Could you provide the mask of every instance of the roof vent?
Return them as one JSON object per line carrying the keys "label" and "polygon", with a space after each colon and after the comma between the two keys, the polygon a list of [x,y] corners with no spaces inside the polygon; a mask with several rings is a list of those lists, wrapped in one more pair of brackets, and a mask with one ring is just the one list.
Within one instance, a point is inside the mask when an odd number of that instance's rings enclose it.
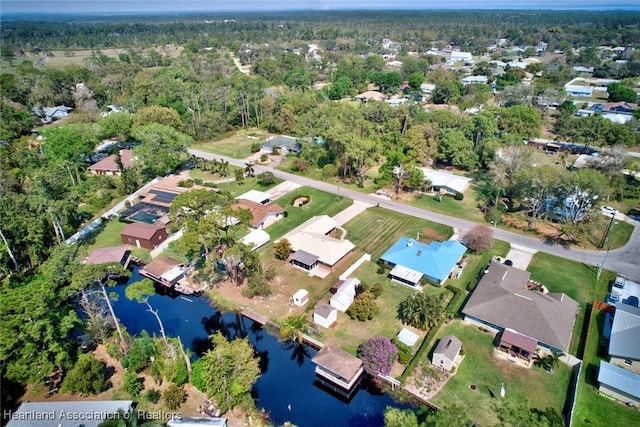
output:
{"label": "roof vent", "polygon": [[409,247],[413,246],[413,240],[409,240],[407,244],[408,248]]}

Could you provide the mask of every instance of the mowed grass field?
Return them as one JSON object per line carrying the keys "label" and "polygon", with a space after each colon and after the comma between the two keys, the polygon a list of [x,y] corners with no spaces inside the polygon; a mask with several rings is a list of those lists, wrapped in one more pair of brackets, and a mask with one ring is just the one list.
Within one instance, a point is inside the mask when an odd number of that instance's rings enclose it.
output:
{"label": "mowed grass field", "polygon": [[590,325],[586,343],[582,369],[580,377],[575,407],[571,426],[636,426],[640,424],[640,413],[636,410],[625,406],[598,394],[597,385],[597,376],[601,360],[607,360],[607,344],[602,335],[606,312],[594,309],[590,317]]}
{"label": "mowed grass field", "polygon": [[[437,338],[451,334],[456,336],[462,341],[465,354],[465,358],[454,376],[450,378],[446,385],[431,401],[439,407],[445,407],[455,403],[463,407],[468,417],[477,425],[487,426],[500,425],[498,410],[506,405],[515,406],[519,404],[543,410],[548,407],[552,407],[562,412],[568,387],[571,369],[562,363],[550,374],[537,366],[530,369],[517,367],[508,362],[494,358],[493,334],[481,331],[478,327],[463,324],[461,320],[456,320],[440,329]],[[505,386],[505,399],[500,398],[501,383]],[[476,385],[476,390],[469,389],[472,384]]]}
{"label": "mowed grass field", "polygon": [[353,242],[362,252],[371,254],[374,261],[378,258],[396,241],[401,237],[409,237],[416,238],[419,232],[419,240],[425,242],[447,240],[453,233],[452,227],[408,216],[382,208],[373,207],[366,210],[348,222],[344,226],[348,233],[347,238]]}
{"label": "mowed grass field", "polygon": [[595,299],[604,300],[608,291],[609,284],[615,277],[615,273],[603,269],[599,280],[596,279],[597,271],[595,267],[576,262],[539,252],[534,255],[527,270],[531,272],[531,279],[541,282],[552,292],[563,292],[578,302],[580,307],[575,324],[574,331],[570,348],[570,353],[576,355],[579,350],[580,340],[584,326],[586,306],[592,303]]}
{"label": "mowed grass field", "polygon": [[215,154],[238,158],[245,158],[251,155],[251,146],[256,143],[261,143],[270,135],[267,131],[255,129],[232,131],[225,133],[219,140],[198,143],[194,144],[192,148]]}

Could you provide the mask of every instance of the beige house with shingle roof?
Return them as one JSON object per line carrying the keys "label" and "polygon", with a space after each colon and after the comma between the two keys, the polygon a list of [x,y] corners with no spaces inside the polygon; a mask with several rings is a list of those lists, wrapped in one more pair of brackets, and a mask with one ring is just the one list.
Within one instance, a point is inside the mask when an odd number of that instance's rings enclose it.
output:
{"label": "beige house with shingle roof", "polygon": [[487,327],[499,332],[508,328],[522,335],[535,339],[540,347],[568,352],[571,341],[575,320],[579,307],[577,302],[563,293],[545,293],[526,289],[531,273],[493,261],[485,273],[462,311],[465,317],[465,322]]}

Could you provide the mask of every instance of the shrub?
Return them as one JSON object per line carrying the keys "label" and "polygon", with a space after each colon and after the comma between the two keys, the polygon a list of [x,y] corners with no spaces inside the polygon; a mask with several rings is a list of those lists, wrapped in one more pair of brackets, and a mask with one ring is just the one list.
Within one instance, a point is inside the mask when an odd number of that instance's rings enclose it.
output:
{"label": "shrub", "polygon": [[145,400],[146,400],[151,403],[155,404],[159,401],[161,396],[160,392],[156,389],[149,389],[145,394]]}
{"label": "shrub", "polygon": [[268,171],[262,173],[258,175],[257,180],[257,181],[261,186],[265,186],[272,185],[275,181],[275,177],[273,173]]}
{"label": "shrub", "polygon": [[134,398],[140,394],[144,388],[143,380],[134,373],[130,372],[125,372],[124,377],[124,381],[123,388],[125,392]]}
{"label": "shrub", "polygon": [[362,321],[373,319],[379,312],[379,308],[375,300],[374,294],[368,291],[365,291],[357,296],[352,304],[346,312],[347,315],[352,319]]}
{"label": "shrub", "polygon": [[274,246],[274,255],[276,259],[283,260],[287,260],[291,252],[291,243],[285,238],[281,238]]}
{"label": "shrub", "polygon": [[394,338],[392,342],[395,346],[397,350],[398,354],[398,361],[402,364],[408,364],[411,360],[413,355],[412,348],[398,340],[397,338]]}
{"label": "shrub", "polygon": [[475,252],[484,252],[490,249],[493,243],[493,230],[489,227],[485,225],[476,225],[464,236],[462,240],[467,248]]}
{"label": "shrub", "polygon": [[338,173],[338,166],[333,164],[326,164],[322,169],[322,177],[325,178],[330,178],[335,177]]}
{"label": "shrub", "polygon": [[455,200],[461,201],[465,198],[464,197],[463,193],[456,193],[454,197]]}
{"label": "shrub", "polygon": [[302,159],[298,159],[296,160],[295,160],[292,166],[292,170],[295,172],[300,172],[304,173],[308,170],[309,166],[308,162]]}
{"label": "shrub", "polygon": [[265,153],[260,156],[260,162],[264,162],[263,163],[267,161],[268,159],[268,155]]}
{"label": "shrub", "polygon": [[252,298],[256,296],[260,296],[265,297],[271,294],[271,291],[269,285],[266,281],[265,278],[259,275],[253,275],[248,278],[247,285],[242,291],[242,295],[248,298]]}
{"label": "shrub", "polygon": [[182,387],[172,383],[168,387],[162,394],[163,401],[169,410],[175,410],[179,408],[181,404],[185,401],[186,395]]}
{"label": "shrub", "polygon": [[250,149],[251,153],[255,153],[259,152],[261,148],[261,144],[256,142],[254,143],[252,143]]}
{"label": "shrub", "polygon": [[185,180],[182,180],[177,183],[178,187],[187,188],[193,187],[195,183],[193,179],[189,179]]}
{"label": "shrub", "polygon": [[377,298],[381,295],[383,291],[383,287],[381,283],[377,282],[372,285],[368,285],[365,287],[363,286],[365,290],[370,292]]}
{"label": "shrub", "polygon": [[396,348],[389,338],[383,337],[373,337],[360,345],[357,352],[358,356],[362,359],[364,370],[371,375],[376,375],[380,373],[387,376],[391,371],[398,358],[398,353]]}
{"label": "shrub", "polygon": [[140,337],[134,339],[134,340],[126,355],[121,360],[123,367],[133,372],[139,372],[145,368],[146,368],[152,356],[155,356],[157,352],[152,338],[146,332],[142,332]]}
{"label": "shrub", "polygon": [[186,364],[182,358],[177,358],[171,366],[167,375],[167,380],[180,386],[185,385],[188,381],[188,373],[187,369]]}
{"label": "shrub", "polygon": [[62,382],[61,391],[65,393],[68,392],[86,394],[96,394],[101,392],[107,388],[107,381],[105,373],[105,364],[97,359],[91,354],[81,354],[76,364],[67,374]]}

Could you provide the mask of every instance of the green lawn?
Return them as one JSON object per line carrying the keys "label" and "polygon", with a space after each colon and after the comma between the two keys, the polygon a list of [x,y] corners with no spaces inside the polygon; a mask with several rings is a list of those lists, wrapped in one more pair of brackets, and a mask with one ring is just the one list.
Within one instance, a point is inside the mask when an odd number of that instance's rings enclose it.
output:
{"label": "green lawn", "polygon": [[589,331],[586,343],[582,369],[579,382],[577,395],[572,422],[572,426],[630,426],[637,425],[640,421],[640,415],[638,411],[598,395],[597,386],[597,376],[600,360],[606,360],[606,353],[607,345],[602,336],[605,313],[594,309],[591,314]]}
{"label": "green lawn", "polygon": [[[118,246],[123,244],[120,235],[121,232],[127,224],[127,223],[115,219],[113,220],[103,222],[103,226],[98,228],[86,238],[80,241],[81,248],[86,251],[87,255],[95,248]],[[131,251],[133,255],[145,261],[150,261],[150,251],[143,248],[136,248]]]}
{"label": "green lawn", "polygon": [[220,140],[210,142],[193,144],[192,148],[215,154],[218,154],[230,157],[239,158],[245,158],[252,154],[251,149],[252,144],[263,142],[269,134],[263,130],[251,129],[246,132],[243,130],[227,132]]}
{"label": "green lawn", "polygon": [[[362,283],[369,284],[379,283],[383,285],[383,293],[376,299],[381,312],[372,320],[363,322],[352,320],[344,313],[338,313],[338,326],[333,329],[326,329],[320,328],[321,336],[320,340],[337,346],[348,352],[355,354],[358,346],[369,338],[375,336],[383,336],[393,339],[404,326],[397,318],[397,307],[400,302],[417,291],[407,286],[396,283],[387,278],[385,274],[377,274],[378,266],[372,262],[364,262],[351,276],[358,278]],[[444,288],[427,286],[423,292],[438,296],[444,293],[451,293]],[[327,302],[331,295],[327,293],[322,299]],[[417,331],[422,339],[426,333]]]}
{"label": "green lawn", "polygon": [[[283,180],[275,177],[273,184],[265,186],[259,184],[257,176],[244,178],[240,183],[233,178],[235,169],[242,169],[230,165],[229,170],[229,175],[226,177],[222,177],[217,174],[213,174],[197,169],[192,169],[190,172],[190,177],[194,179],[200,179],[204,182],[213,182],[217,188],[228,191],[235,197],[248,191],[253,189],[261,191],[265,191],[283,182]],[[229,182],[218,182],[222,180]]]}
{"label": "green lawn", "polygon": [[450,196],[442,196],[442,202],[439,201],[439,197],[434,195],[420,195],[410,199],[410,204],[414,206],[432,211],[441,213],[456,217],[462,218],[481,223],[485,223],[484,214],[478,208],[479,196],[472,186],[464,193],[464,199],[460,201]]}
{"label": "green lawn", "polygon": [[542,283],[552,292],[562,292],[574,299],[579,303],[580,310],[577,317],[569,353],[576,355],[579,350],[579,343],[585,320],[585,309],[587,304],[591,304],[596,299],[603,301],[608,291],[608,285],[615,277],[615,273],[603,270],[599,280],[596,280],[597,268],[540,252],[534,255],[527,270],[531,272],[531,278]]}
{"label": "green lawn", "polygon": [[363,252],[370,253],[375,260],[380,256],[396,241],[401,237],[415,237],[420,231],[420,241],[445,240],[452,236],[453,231],[451,227],[429,221],[414,218],[382,208],[373,207],[366,210],[348,222],[344,226],[348,233],[347,237]]}
{"label": "green lawn", "polygon": [[[338,196],[308,187],[301,187],[279,199],[275,201],[286,209],[286,217],[271,225],[267,230],[273,240],[276,240],[310,218],[317,215],[327,215],[332,216],[343,210],[352,204],[352,200]],[[296,198],[301,196],[309,196],[311,200],[309,203],[301,207],[295,207],[291,204]]]}
{"label": "green lawn", "polygon": [[[551,406],[561,412],[563,408],[571,371],[568,366],[561,364],[550,374],[537,367],[529,369],[514,366],[509,362],[499,360],[493,357],[493,334],[482,332],[476,327],[463,324],[459,319],[439,330],[438,338],[451,333],[462,341],[465,354],[465,358],[456,373],[439,393],[431,401],[440,408],[456,402],[464,408],[468,417],[478,425],[499,425],[496,410],[506,403],[515,404],[522,403],[528,407],[544,409]],[[505,386],[506,396],[504,400],[499,397],[502,382]],[[474,392],[468,387],[474,383],[477,388]],[[433,346],[438,341],[434,339]]]}

